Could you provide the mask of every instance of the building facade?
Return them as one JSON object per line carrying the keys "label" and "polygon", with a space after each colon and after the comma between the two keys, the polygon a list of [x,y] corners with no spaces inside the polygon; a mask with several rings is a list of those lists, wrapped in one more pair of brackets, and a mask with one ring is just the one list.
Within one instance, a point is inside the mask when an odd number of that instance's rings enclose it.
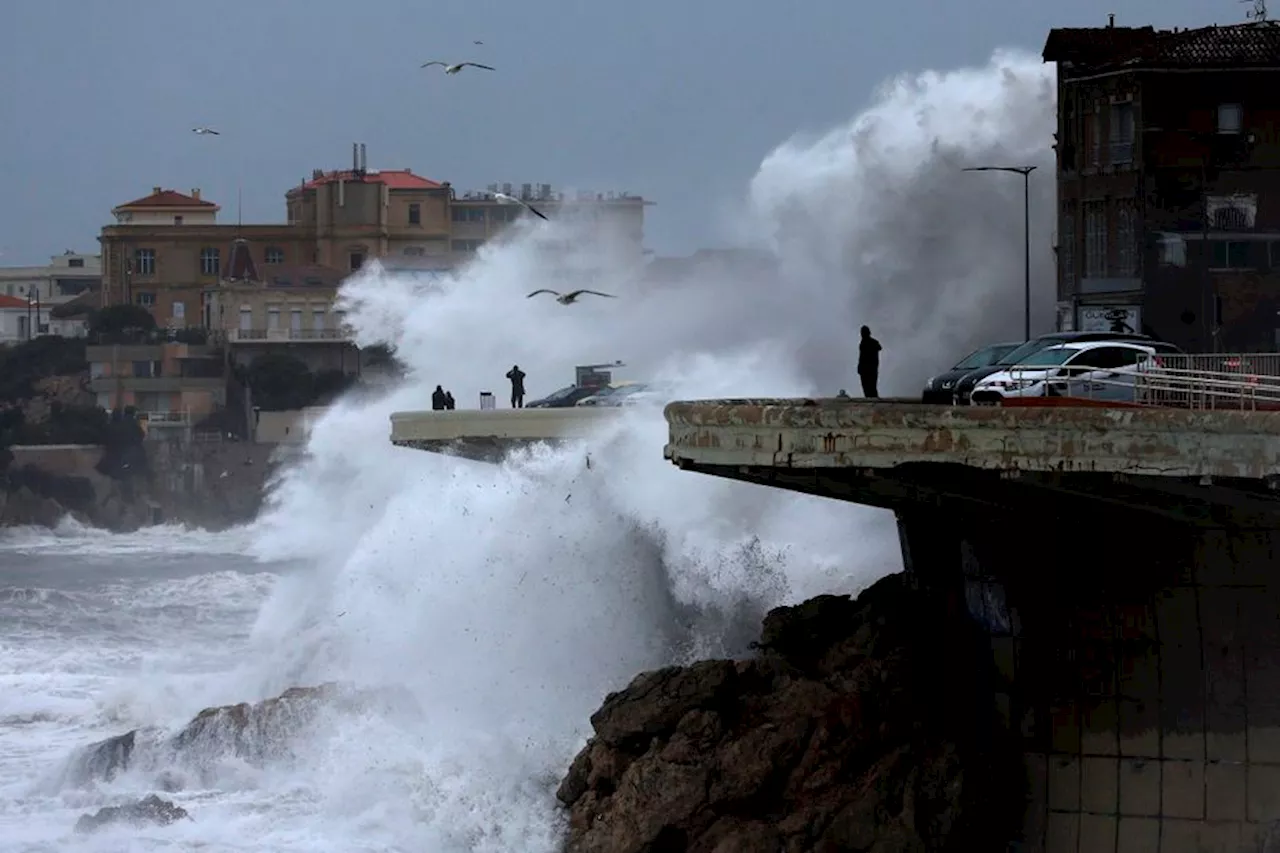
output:
{"label": "building facade", "polygon": [[1280,343],[1280,77],[1280,28],[1269,22],[1168,31],[1114,26],[1052,30],[1042,56],[1058,65],[1057,185],[1058,189],[1057,270],[1059,329],[1141,331],[1198,352],[1274,350]]}
{"label": "building facade", "polygon": [[227,386],[223,361],[216,349],[209,346],[168,343],[164,344],[134,344],[90,345],[85,350],[90,369],[90,390],[96,395],[98,406],[109,411],[133,407],[148,420],[190,423],[223,407],[226,403]]}
{"label": "building facade", "polygon": [[40,266],[0,267],[0,295],[37,299],[43,304],[57,305],[67,302],[87,291],[97,292],[101,285],[101,260],[99,255],[78,253],[68,250],[61,255],[53,256],[49,264]]}

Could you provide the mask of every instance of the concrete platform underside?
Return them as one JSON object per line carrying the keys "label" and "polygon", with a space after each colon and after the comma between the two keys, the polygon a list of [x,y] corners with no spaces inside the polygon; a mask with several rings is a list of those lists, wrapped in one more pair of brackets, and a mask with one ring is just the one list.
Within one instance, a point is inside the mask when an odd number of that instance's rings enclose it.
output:
{"label": "concrete platform underside", "polygon": [[470,410],[396,412],[391,415],[391,442],[398,446],[459,456],[479,461],[497,463],[511,451],[541,443],[553,444],[585,438],[618,416],[618,408],[575,407],[560,409]]}
{"label": "concrete platform underside", "polygon": [[1139,409],[972,409],[855,401],[743,401],[676,402],[666,408],[671,434],[665,455],[681,468],[894,510],[906,569],[983,628],[991,643],[982,652],[994,716],[1022,742],[1028,793],[1022,851],[1280,851],[1280,496],[1273,488],[1280,465],[1280,414]]}

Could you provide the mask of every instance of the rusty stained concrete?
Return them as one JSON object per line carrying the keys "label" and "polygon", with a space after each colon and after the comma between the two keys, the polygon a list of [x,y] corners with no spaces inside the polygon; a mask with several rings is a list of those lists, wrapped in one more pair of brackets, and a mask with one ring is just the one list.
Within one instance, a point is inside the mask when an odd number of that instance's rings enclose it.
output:
{"label": "rusty stained concrete", "polygon": [[886,469],[909,463],[950,463],[990,470],[1145,474],[1170,477],[1205,476],[1265,479],[1280,474],[1280,413],[1141,408],[1054,407],[1050,408],[952,407],[893,401],[764,399],[672,402],[665,409],[671,436],[663,454],[677,465],[760,466],[783,468],[857,468]]}

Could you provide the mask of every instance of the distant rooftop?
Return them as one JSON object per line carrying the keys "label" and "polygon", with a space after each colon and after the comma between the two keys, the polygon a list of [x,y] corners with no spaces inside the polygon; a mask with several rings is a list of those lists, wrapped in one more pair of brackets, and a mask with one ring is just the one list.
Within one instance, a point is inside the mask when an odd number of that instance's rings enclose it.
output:
{"label": "distant rooftop", "polygon": [[1241,24],[1184,29],[1157,30],[1150,26],[1136,27],[1059,28],[1051,30],[1042,52],[1043,61],[1078,63],[1082,65],[1119,70],[1126,67],[1193,68],[1250,67],[1280,67],[1280,24],[1268,20]]}
{"label": "distant rooftop", "polygon": [[200,192],[198,188],[192,190],[190,195],[156,186],[151,194],[116,207],[113,211],[137,209],[209,209],[218,210],[219,206],[200,197]]}
{"label": "distant rooftop", "polygon": [[613,191],[601,192],[582,190],[569,193],[554,190],[550,183],[535,184],[531,183],[512,184],[514,183],[490,183],[485,190],[471,190],[458,194],[457,201],[494,202],[499,192],[525,202],[576,203],[605,203],[654,204],[639,195],[625,191]]}
{"label": "distant rooftop", "polygon": [[310,180],[304,180],[289,193],[303,191],[339,181],[378,183],[386,185],[390,190],[436,189],[443,188],[445,184],[415,174],[410,170],[360,170],[353,169],[332,171],[314,170]]}

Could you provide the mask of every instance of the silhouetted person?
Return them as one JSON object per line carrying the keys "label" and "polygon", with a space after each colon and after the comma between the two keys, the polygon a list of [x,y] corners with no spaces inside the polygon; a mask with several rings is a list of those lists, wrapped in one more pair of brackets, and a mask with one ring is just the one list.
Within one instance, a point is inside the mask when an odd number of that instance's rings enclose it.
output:
{"label": "silhouetted person", "polygon": [[446,407],[446,395],[441,385],[437,385],[431,396],[433,410],[444,410]]}
{"label": "silhouetted person", "polygon": [[880,354],[882,348],[880,342],[872,336],[868,326],[861,326],[861,337],[857,370],[865,398],[878,398],[878,378]]}
{"label": "silhouetted person", "polygon": [[447,391],[445,393],[445,406],[446,410],[454,410],[456,406],[455,400],[451,392]]}
{"label": "silhouetted person", "polygon": [[511,381],[511,404],[512,408],[522,408],[525,391],[524,386],[524,379],[526,375],[517,365],[513,365],[513,368],[505,376]]}

